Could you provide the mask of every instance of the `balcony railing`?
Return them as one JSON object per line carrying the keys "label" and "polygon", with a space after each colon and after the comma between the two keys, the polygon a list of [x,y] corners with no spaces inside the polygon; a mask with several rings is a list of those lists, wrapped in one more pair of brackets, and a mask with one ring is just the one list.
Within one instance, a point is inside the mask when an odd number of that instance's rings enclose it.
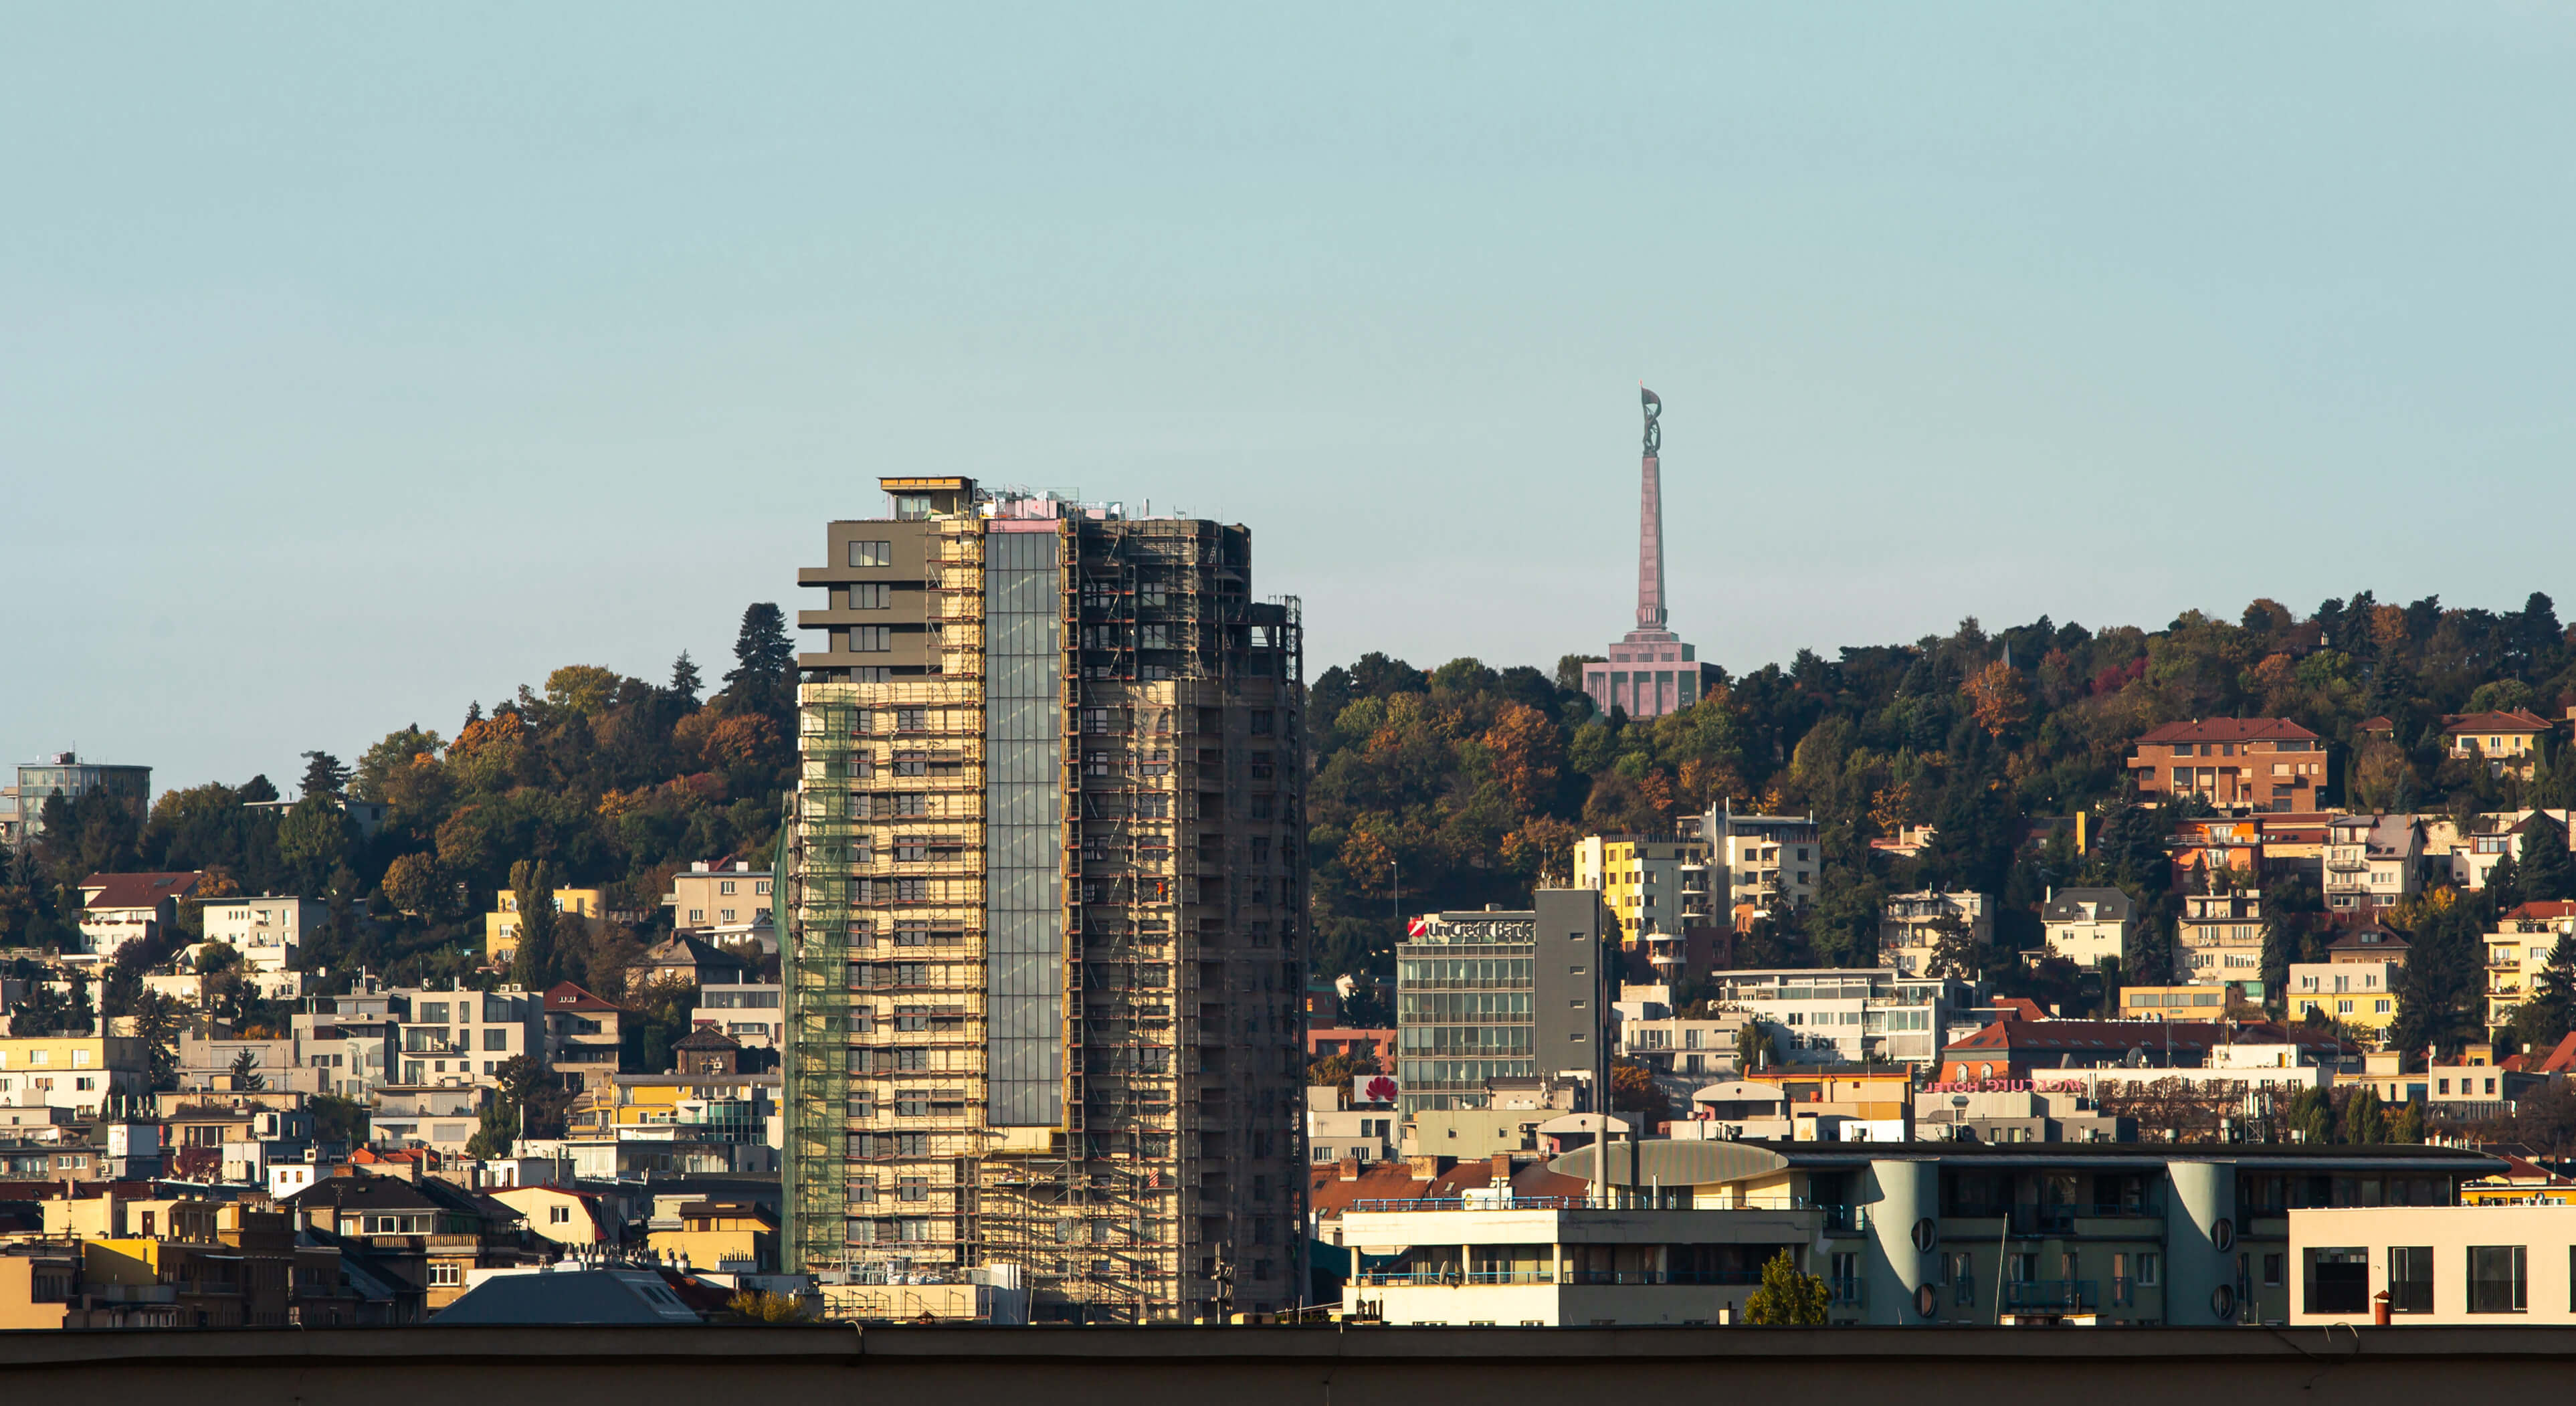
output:
{"label": "balcony railing", "polygon": [[1837,1276],[1828,1279],[1829,1305],[1835,1307],[1860,1307],[1865,1305],[1865,1280],[1859,1276]]}
{"label": "balcony railing", "polygon": [[2033,1281],[2008,1281],[2005,1285],[2005,1308],[2010,1309],[2046,1309],[2063,1311],[2090,1310],[2098,1307],[2098,1284],[2091,1280],[2037,1280]]}

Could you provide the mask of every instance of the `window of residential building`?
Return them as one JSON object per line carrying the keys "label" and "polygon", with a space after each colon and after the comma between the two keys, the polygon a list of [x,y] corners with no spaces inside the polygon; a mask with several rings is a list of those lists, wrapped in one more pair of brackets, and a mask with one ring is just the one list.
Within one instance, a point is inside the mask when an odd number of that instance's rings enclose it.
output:
{"label": "window of residential building", "polygon": [[849,543],[849,566],[854,567],[891,567],[891,541],[858,541],[854,540]]}
{"label": "window of residential building", "polygon": [[2363,1313],[2369,1309],[2369,1257],[2366,1247],[2312,1247],[2305,1251],[2303,1312],[2312,1313]]}
{"label": "window of residential building", "polygon": [[2387,1263],[2388,1290],[2392,1313],[2431,1313],[2434,1305],[2434,1250],[2428,1246],[2389,1247]]}
{"label": "window of residential building", "polygon": [[2475,1314],[2523,1313],[2527,1308],[2526,1248],[2516,1246],[2472,1246],[2467,1248],[2468,1312]]}

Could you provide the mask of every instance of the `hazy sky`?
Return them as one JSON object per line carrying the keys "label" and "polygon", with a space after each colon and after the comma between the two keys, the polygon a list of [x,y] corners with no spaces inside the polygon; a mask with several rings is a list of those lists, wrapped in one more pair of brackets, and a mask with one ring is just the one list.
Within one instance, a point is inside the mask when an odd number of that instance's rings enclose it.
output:
{"label": "hazy sky", "polygon": [[647,6],[12,5],[0,9],[0,499],[13,572],[0,750],[154,764],[160,786],[296,774],[306,747],[353,754],[408,721],[452,735],[464,710],[575,661],[660,678],[683,647],[720,674],[746,602],[797,604],[794,568],[819,562],[824,519],[878,513],[877,473],[962,472],[1250,523],[1259,593],[1303,596],[1313,673],[1365,650],[1540,664],[1602,645],[1630,622],[1639,379],[1664,396],[1673,625],[1729,668],[1946,629],[1960,617],[2149,624],[2270,594],[2301,609],[2359,588],[2505,608],[2567,581],[2576,311],[2576,11],[2564,5],[1379,6]]}

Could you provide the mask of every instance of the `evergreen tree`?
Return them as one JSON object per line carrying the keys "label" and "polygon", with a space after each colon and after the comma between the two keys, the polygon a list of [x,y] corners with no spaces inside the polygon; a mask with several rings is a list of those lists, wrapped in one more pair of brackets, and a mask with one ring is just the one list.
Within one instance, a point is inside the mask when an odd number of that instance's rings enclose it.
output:
{"label": "evergreen tree", "polygon": [[265,1089],[265,1076],[257,1072],[257,1060],[252,1050],[246,1047],[237,1051],[228,1071],[234,1091],[260,1091]]}
{"label": "evergreen tree", "polygon": [[309,751],[302,754],[308,764],[301,781],[302,793],[305,797],[320,796],[338,797],[344,792],[352,772],[332,754],[322,751]]}
{"label": "evergreen tree", "polygon": [[2411,1057],[2430,1046],[2455,1046],[2483,1028],[2484,954],[2479,905],[2462,900],[2453,890],[2440,889],[2415,904],[2407,961],[2396,977],[2400,1013],[2391,1031],[2391,1043]]}
{"label": "evergreen tree", "polygon": [[685,708],[693,709],[698,706],[702,684],[701,674],[687,651],[683,650],[674,663],[672,670],[669,691],[680,700]]}
{"label": "evergreen tree", "polygon": [[2576,1024],[2576,938],[2561,936],[2554,945],[2547,965],[2539,974],[2524,1004],[2514,1012],[2513,1030],[2526,1049],[2537,1055],[2555,1046]]}
{"label": "evergreen tree", "polygon": [[2365,1084],[2350,1097],[2342,1115],[2341,1142],[2362,1145],[2380,1145],[2388,1141],[2389,1125],[2382,1103],[2375,1089]]}
{"label": "evergreen tree", "polygon": [[512,866],[511,880],[518,920],[518,940],[512,967],[513,983],[531,992],[540,992],[555,985],[557,912],[553,892],[556,885],[551,866],[543,861],[520,861]]}
{"label": "evergreen tree", "polygon": [[735,650],[737,667],[725,675],[729,700],[744,710],[776,714],[785,712],[793,697],[795,654],[780,607],[772,603],[756,603],[745,609]]}
{"label": "evergreen tree", "polygon": [[470,1137],[465,1154],[480,1159],[496,1159],[509,1155],[514,1142],[517,1117],[516,1107],[496,1095],[483,1105],[477,1132]]}
{"label": "evergreen tree", "polygon": [[2401,1106],[2397,1114],[2390,1122],[2387,1141],[2396,1144],[2420,1144],[2423,1140],[2423,1124],[2422,1105],[2411,1100]]}
{"label": "evergreen tree", "polygon": [[2509,848],[2490,869],[2482,895],[2497,914],[2509,912],[2523,902],[2521,874],[2512,852]]}
{"label": "evergreen tree", "polygon": [[1789,1250],[1784,1249],[1763,1265],[1761,1284],[1747,1297],[1745,1305],[1746,1323],[1759,1326],[1820,1326],[1826,1324],[1831,1291],[1822,1278],[1797,1271]]}
{"label": "evergreen tree", "polygon": [[241,787],[238,793],[240,801],[246,804],[279,800],[281,796],[275,785],[263,774],[257,774]]}
{"label": "evergreen tree", "polygon": [[178,1041],[187,1013],[175,999],[162,993],[147,990],[136,1000],[133,1014],[136,1035],[144,1042],[151,1089],[169,1090],[176,1088],[179,1063]]}
{"label": "evergreen tree", "polygon": [[2319,1088],[2301,1088],[2294,1093],[2287,1112],[2286,1121],[2298,1140],[2313,1144],[2323,1144],[2333,1141],[2335,1128],[2335,1112],[2326,1090]]}
{"label": "evergreen tree", "polygon": [[2576,858],[2571,858],[2567,830],[2544,813],[2532,816],[2524,828],[2518,872],[2519,888],[2524,901],[2559,901],[2576,899]]}
{"label": "evergreen tree", "polygon": [[26,996],[9,1008],[11,1034],[17,1036],[51,1036],[72,1033],[72,1004],[66,994],[48,984],[31,987]]}

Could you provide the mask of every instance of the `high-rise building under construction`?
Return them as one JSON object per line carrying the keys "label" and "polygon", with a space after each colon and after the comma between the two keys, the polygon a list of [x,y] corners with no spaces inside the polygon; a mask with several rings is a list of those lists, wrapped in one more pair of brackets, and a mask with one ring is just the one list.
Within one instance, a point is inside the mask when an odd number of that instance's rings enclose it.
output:
{"label": "high-rise building under construction", "polygon": [[883,478],[892,517],[830,523],[825,564],[798,577],[829,600],[798,617],[827,647],[799,655],[800,784],[788,843],[786,1269],[859,1284],[1014,1274],[1033,1290],[1036,1315],[1100,1322],[1198,1321],[1286,1307],[1304,1298],[1301,1002],[1305,946],[1303,641],[1296,602],[1253,599],[1249,531],[1200,519],[1137,517],[1044,494],[981,491],[966,478]]}

